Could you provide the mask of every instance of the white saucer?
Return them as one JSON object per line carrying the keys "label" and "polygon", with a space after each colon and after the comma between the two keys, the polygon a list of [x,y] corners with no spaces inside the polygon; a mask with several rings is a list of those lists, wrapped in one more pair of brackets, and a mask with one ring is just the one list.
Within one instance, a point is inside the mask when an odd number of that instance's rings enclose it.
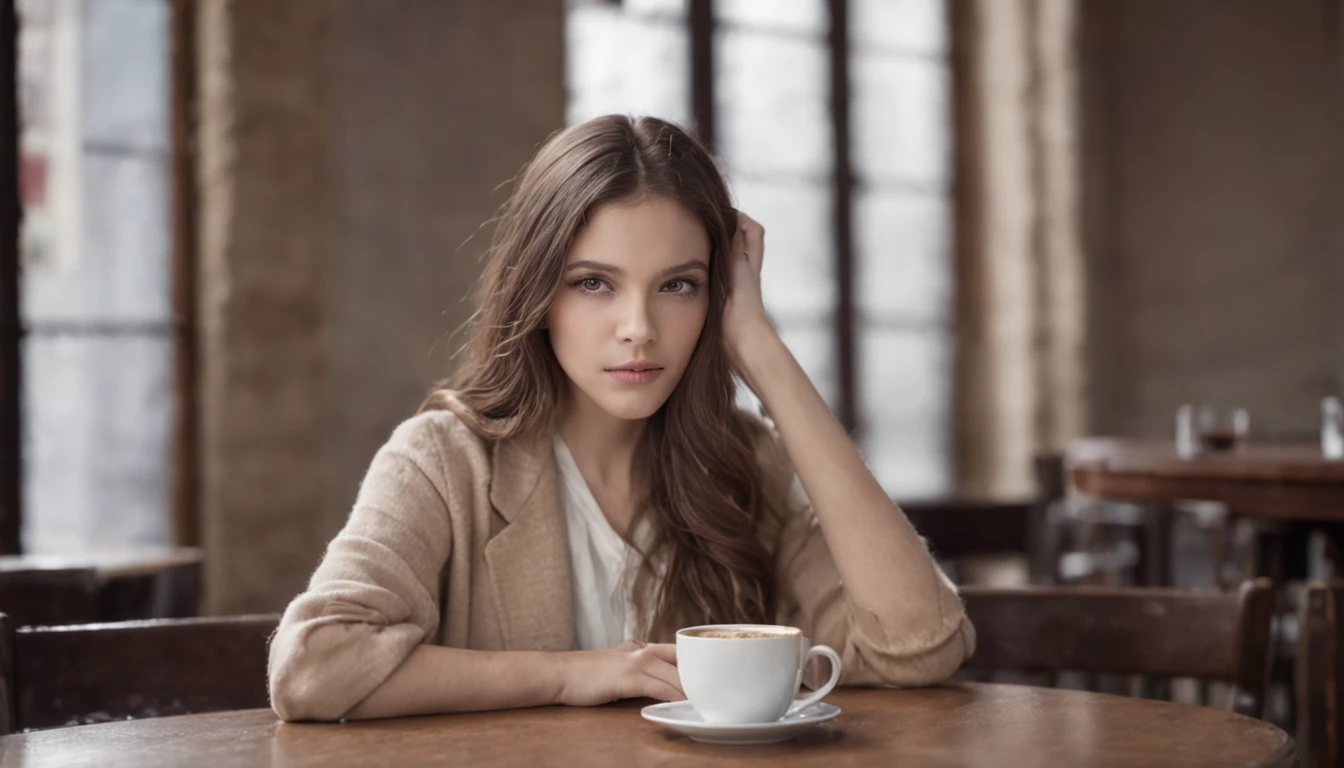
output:
{"label": "white saucer", "polygon": [[647,720],[667,726],[699,742],[723,745],[749,745],[773,743],[793,739],[808,729],[836,717],[842,710],[838,707],[821,701],[804,709],[789,713],[779,720],[761,723],[735,724],[705,723],[688,701],[656,704],[644,707],[640,714]]}

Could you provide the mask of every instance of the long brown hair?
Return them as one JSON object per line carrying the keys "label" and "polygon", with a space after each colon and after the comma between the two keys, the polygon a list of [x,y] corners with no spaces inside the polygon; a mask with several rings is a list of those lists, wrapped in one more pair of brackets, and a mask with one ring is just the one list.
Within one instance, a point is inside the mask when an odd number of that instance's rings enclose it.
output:
{"label": "long brown hair", "polygon": [[[566,255],[577,233],[599,206],[641,195],[656,195],[679,203],[702,223],[711,243],[708,317],[681,381],[663,406],[650,419],[636,459],[654,534],[634,582],[634,600],[641,613],[653,608],[646,638],[667,640],[679,627],[702,623],[769,623],[776,598],[772,557],[756,534],[759,521],[775,512],[772,494],[766,495],[754,448],[761,427],[735,406],[735,386],[722,345],[721,318],[730,287],[727,254],[737,221],[724,180],[707,149],[676,125],[659,119],[609,115],[566,129],[547,141],[528,164],[500,213],[462,358],[454,374],[430,393],[421,410],[451,408],[482,438],[503,441],[549,422],[568,384],[550,346],[543,321],[561,282]],[[665,564],[661,582],[655,563]]]}

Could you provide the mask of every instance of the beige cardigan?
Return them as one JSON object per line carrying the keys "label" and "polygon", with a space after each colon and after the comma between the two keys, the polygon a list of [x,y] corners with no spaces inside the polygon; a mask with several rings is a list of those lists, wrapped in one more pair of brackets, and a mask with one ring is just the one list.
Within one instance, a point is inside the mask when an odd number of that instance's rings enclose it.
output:
{"label": "beige cardigan", "polygon": [[[375,456],[346,525],[329,546],[307,589],[288,606],[269,648],[269,682],[272,707],[284,720],[332,720],[340,718],[381,685],[418,644],[431,643],[467,649],[565,651],[574,645],[569,553],[550,433],[542,430],[498,443],[483,442],[451,411],[421,413],[402,424]],[[842,653],[844,684],[919,686],[943,681],[974,649],[975,633],[952,586],[925,563],[911,563],[891,586],[889,602],[870,612],[856,608],[847,599],[829,551],[810,508],[791,512],[783,523],[758,532],[777,555],[777,622],[802,628],[813,643],[830,645]],[[783,494],[794,474],[777,435],[757,452],[769,484]],[[908,617],[940,616],[938,623],[912,627]]]}

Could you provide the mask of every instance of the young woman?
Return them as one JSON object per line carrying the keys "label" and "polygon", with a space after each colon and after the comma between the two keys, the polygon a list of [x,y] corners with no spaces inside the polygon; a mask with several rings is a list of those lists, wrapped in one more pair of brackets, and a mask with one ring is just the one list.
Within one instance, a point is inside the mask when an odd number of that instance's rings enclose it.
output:
{"label": "young woman", "polygon": [[[672,640],[679,627],[710,623],[778,623],[800,627],[813,642],[834,646],[844,658],[842,683],[903,686],[934,684],[952,673],[974,648],[974,633],[956,593],[896,505],[889,499],[771,324],[761,300],[764,229],[732,206],[723,178],[705,149],[674,124],[609,115],[558,133],[537,152],[502,210],[464,356],[451,380],[432,392],[418,415],[402,424],[374,458],[346,526],[329,547],[309,586],[287,609],[269,650],[273,708],[286,720],[368,718],[551,704],[594,705],[625,697],[682,698]],[[734,371],[753,389],[774,419],[772,424],[735,407]]]}

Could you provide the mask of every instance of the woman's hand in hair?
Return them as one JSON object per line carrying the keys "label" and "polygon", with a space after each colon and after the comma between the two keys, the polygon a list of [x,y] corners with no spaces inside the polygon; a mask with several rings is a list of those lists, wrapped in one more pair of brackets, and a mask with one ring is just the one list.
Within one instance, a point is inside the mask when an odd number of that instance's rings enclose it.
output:
{"label": "woman's hand in hair", "polygon": [[723,319],[723,330],[726,352],[740,372],[740,351],[760,341],[760,333],[774,334],[775,330],[764,308],[761,285],[761,277],[764,254],[764,227],[742,211],[737,211],[737,226],[729,250],[729,272],[732,284]]}
{"label": "woman's hand in hair", "polygon": [[557,703],[574,706],[594,706],[626,698],[647,697],[667,701],[680,701],[685,699],[676,665],[676,647],[672,644],[646,644],[632,640],[607,649],[571,652],[560,654],[562,685]]}

